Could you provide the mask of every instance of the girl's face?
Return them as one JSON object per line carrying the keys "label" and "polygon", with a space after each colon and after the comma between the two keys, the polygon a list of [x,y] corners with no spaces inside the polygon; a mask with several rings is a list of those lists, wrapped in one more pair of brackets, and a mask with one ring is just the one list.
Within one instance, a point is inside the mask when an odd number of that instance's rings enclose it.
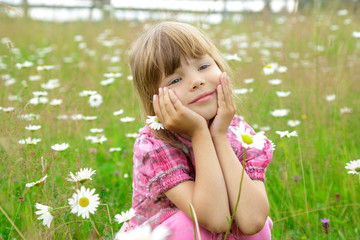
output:
{"label": "girl's face", "polygon": [[197,59],[191,58],[182,59],[180,67],[176,69],[174,73],[163,78],[159,87],[167,87],[175,92],[182,104],[202,116],[207,120],[213,119],[217,112],[217,93],[216,89],[220,82],[219,78],[222,73],[215,61],[208,55],[205,55]]}

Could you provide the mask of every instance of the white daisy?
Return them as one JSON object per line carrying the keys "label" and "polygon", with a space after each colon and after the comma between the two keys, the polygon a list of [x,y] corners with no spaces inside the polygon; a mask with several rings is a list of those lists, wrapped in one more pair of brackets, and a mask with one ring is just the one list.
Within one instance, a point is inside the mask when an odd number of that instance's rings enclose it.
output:
{"label": "white daisy", "polygon": [[77,188],[76,193],[73,194],[72,198],[68,199],[68,202],[71,208],[71,213],[77,214],[78,216],[82,216],[83,219],[88,218],[89,218],[89,213],[94,214],[96,210],[96,209],[100,203],[99,200],[99,196],[98,194],[94,194],[95,190],[95,189],[90,190],[90,188],[87,188],[87,189],[83,186],[81,186],[80,190],[78,189]]}
{"label": "white daisy", "polygon": [[90,136],[85,136],[85,140],[89,141],[93,141],[94,139],[94,142],[96,138],[97,140],[97,137],[96,136],[92,136],[88,135]]}
{"label": "white daisy", "polygon": [[7,108],[2,108],[2,111],[5,112],[11,112],[15,110],[15,108],[13,107],[5,107]]}
{"label": "white daisy", "polygon": [[265,75],[269,75],[274,73],[278,67],[278,64],[276,63],[270,63],[266,65],[263,69],[263,71]]}
{"label": "white daisy", "polygon": [[352,109],[347,107],[342,108],[340,109],[340,113],[341,115],[347,113],[351,113],[352,111]]}
{"label": "white daisy", "polygon": [[287,71],[287,67],[285,66],[279,66],[277,70],[279,73],[283,73]]}
{"label": "white daisy", "polygon": [[103,80],[100,82],[100,85],[105,86],[112,84],[115,80],[115,78],[111,78]]}
{"label": "white daisy", "polygon": [[254,82],[254,78],[247,78],[249,79],[245,79],[243,80],[245,84],[249,84]]}
{"label": "white daisy", "polygon": [[82,120],[83,119],[83,115],[81,114],[74,114],[72,115],[71,116],[72,120]]}
{"label": "white daisy", "polygon": [[129,221],[129,220],[135,216],[135,210],[133,208],[129,208],[131,209],[125,212],[122,211],[121,214],[116,214],[115,217],[115,221],[119,223],[119,224],[125,222]]}
{"label": "white daisy", "polygon": [[41,125],[33,125],[29,124],[31,125],[25,126],[25,128],[26,130],[33,131],[39,130],[41,127]]}
{"label": "white daisy", "polygon": [[49,104],[53,106],[58,106],[62,104],[63,100],[61,99],[55,99],[51,100]]}
{"label": "white daisy", "polygon": [[17,116],[21,119],[28,121],[38,120],[40,117],[40,115],[31,113],[27,114]]}
{"label": "white daisy", "polygon": [[270,131],[271,129],[271,127],[269,126],[262,126],[258,128],[261,129],[259,130],[266,132],[266,131]]}
{"label": "white daisy", "polygon": [[135,118],[131,117],[123,117],[125,118],[120,118],[120,121],[123,122],[131,122],[135,120]]}
{"label": "white daisy", "polygon": [[35,186],[37,186],[44,182],[45,180],[48,176],[46,175],[39,180],[35,182],[29,183],[26,184],[26,187],[29,188]]}
{"label": "white daisy", "polygon": [[331,102],[329,101],[334,101],[336,99],[336,95],[334,94],[330,94],[332,95],[326,95],[326,101]]}
{"label": "white daisy", "polygon": [[70,177],[71,178],[67,178],[67,181],[75,182],[79,182],[82,183],[86,181],[87,180],[92,180],[91,176],[97,171],[90,168],[91,169],[86,168],[84,168],[74,174],[71,172],[69,173]]}
{"label": "white daisy", "polygon": [[233,54],[224,54],[224,58],[229,61],[240,61],[242,60],[238,55],[237,53]]}
{"label": "white daisy", "polygon": [[61,120],[65,120],[69,118],[68,115],[64,114],[60,115],[59,116],[58,114],[57,119]]}
{"label": "white daisy", "polygon": [[290,95],[292,93],[290,91],[284,92],[286,91],[276,91],[277,96],[280,97],[286,97]]}
{"label": "white daisy", "polygon": [[345,168],[351,171],[348,171],[349,174],[359,174],[360,172],[360,159],[356,160],[354,160],[349,162],[349,163],[346,164]]}
{"label": "white daisy", "polygon": [[95,133],[99,133],[103,132],[103,129],[101,128],[92,128],[91,127],[90,132]]}
{"label": "white daisy", "polygon": [[37,66],[37,70],[40,71],[53,69],[56,67],[52,65],[40,65],[42,66]]}
{"label": "white daisy", "polygon": [[148,116],[147,120],[146,118],[146,123],[148,124],[151,129],[157,130],[164,129],[164,126],[162,125],[157,117],[158,116]]}
{"label": "white daisy", "polygon": [[83,116],[82,119],[88,121],[96,120],[98,117],[99,116]]}
{"label": "white daisy", "polygon": [[103,100],[102,96],[101,95],[97,93],[98,94],[91,95],[89,98],[89,103],[91,107],[98,107],[102,104]]}
{"label": "white daisy", "polygon": [[360,38],[360,30],[359,32],[355,31],[353,31],[352,34],[353,37],[356,38]]}
{"label": "white daisy", "polygon": [[90,139],[88,140],[91,140],[92,143],[97,143],[101,144],[106,141],[107,141],[107,138],[103,135],[100,137],[93,137]]}
{"label": "white daisy", "polygon": [[114,72],[110,73],[104,73],[104,77],[110,78],[121,77],[122,75],[122,73]]}
{"label": "white daisy", "polygon": [[134,230],[129,231],[125,232],[121,232],[119,231],[115,237],[115,240],[130,239],[134,239],[138,240],[142,239],[153,240],[166,240],[167,238],[171,233],[170,229],[162,225],[157,226],[154,230],[151,230],[151,229],[150,225],[146,224],[135,228]]}
{"label": "white daisy", "polygon": [[29,81],[39,81],[41,78],[41,76],[39,75],[30,75],[29,77]]}
{"label": "white daisy", "polygon": [[31,93],[35,96],[33,97],[47,96],[48,94],[48,92],[46,91],[35,91]]}
{"label": "white daisy", "polygon": [[115,148],[114,149],[113,147],[109,149],[109,152],[113,152],[120,151],[123,149],[119,147]]}
{"label": "white daisy", "polygon": [[84,97],[85,96],[89,96],[97,94],[97,91],[89,90],[84,90],[78,94],[80,95],[78,96]]}
{"label": "white daisy", "polygon": [[239,89],[233,89],[233,93],[236,94],[245,94],[249,92],[251,92],[254,90],[252,88],[248,89],[249,88],[241,88]]}
{"label": "white daisy", "polygon": [[6,80],[4,84],[4,86],[8,86],[12,85],[16,83],[16,79],[12,78],[7,80]]}
{"label": "white daisy", "polygon": [[113,112],[113,115],[116,116],[121,115],[124,111],[125,110],[121,109],[118,111]]}
{"label": "white daisy", "polygon": [[44,89],[52,89],[56,88],[60,86],[59,80],[57,79],[51,79],[46,83],[42,83],[41,86]]}
{"label": "white daisy", "polygon": [[340,9],[342,10],[338,10],[337,15],[340,16],[344,16],[348,14],[348,10],[346,9]]}
{"label": "white daisy", "polygon": [[83,41],[83,36],[81,35],[76,35],[74,38],[74,39],[76,42],[80,42]]}
{"label": "white daisy", "polygon": [[51,223],[53,219],[53,215],[52,217],[51,213],[53,209],[51,207],[37,203],[36,202],[35,207],[40,211],[36,211],[35,214],[38,215],[42,215],[37,218],[37,219],[41,220],[41,219],[43,220],[43,224],[44,226],[46,225],[50,228]]}
{"label": "white daisy", "polygon": [[290,131],[285,130],[287,131],[276,131],[276,133],[280,135],[280,138],[282,138],[286,136],[286,137],[290,138],[291,136],[296,137],[298,136],[296,131],[294,131],[290,133],[288,132]]}
{"label": "white daisy", "polygon": [[270,79],[272,80],[268,80],[269,84],[274,85],[278,85],[282,83],[282,80],[278,79]]}
{"label": "white daisy", "polygon": [[138,138],[136,137],[140,134],[136,133],[126,133],[125,136],[129,138]]}
{"label": "white daisy", "polygon": [[56,144],[50,147],[54,150],[57,151],[62,151],[66,150],[69,146],[69,144],[67,143],[63,143],[61,144]]}
{"label": "white daisy", "polygon": [[298,126],[300,123],[300,121],[298,120],[288,120],[287,124],[292,127]]}
{"label": "white daisy", "polygon": [[21,144],[35,145],[42,140],[40,139],[35,138],[27,137],[29,138],[19,140],[18,143]]}
{"label": "white daisy", "polygon": [[264,147],[266,137],[264,136],[264,132],[262,131],[253,135],[250,134],[251,129],[249,128],[246,129],[244,122],[240,122],[239,126],[233,127],[231,127],[231,131],[236,135],[237,139],[242,145],[245,149],[250,148],[256,148],[260,150],[262,150]]}
{"label": "white daisy", "polygon": [[131,75],[130,74],[127,78],[128,81],[132,81],[133,80],[133,76]]}
{"label": "white daisy", "polygon": [[277,117],[283,117],[288,115],[290,111],[289,109],[275,109],[275,110],[270,112],[272,116]]}

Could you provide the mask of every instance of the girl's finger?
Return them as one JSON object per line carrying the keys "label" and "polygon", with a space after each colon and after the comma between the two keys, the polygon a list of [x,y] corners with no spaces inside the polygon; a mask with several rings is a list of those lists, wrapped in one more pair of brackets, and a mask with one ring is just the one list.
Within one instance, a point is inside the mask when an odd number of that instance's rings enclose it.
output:
{"label": "girl's finger", "polygon": [[[225,80],[227,76],[226,77],[226,73],[222,73],[222,75],[220,77],[220,82],[219,86],[222,88],[219,88],[218,93],[218,102],[220,105],[220,99],[223,103],[223,105],[224,105],[228,104],[226,102],[226,94],[225,89],[226,91],[225,86],[226,88]],[[219,96],[220,91],[221,89],[221,93]]]}
{"label": "girl's finger", "polygon": [[163,118],[160,107],[159,100],[159,96],[155,94],[153,96],[153,105],[156,116],[159,118],[160,122],[162,122],[164,118]]}
{"label": "girl's finger", "polygon": [[164,90],[164,95],[165,107],[167,112],[170,116],[174,116],[174,115],[176,112],[176,110],[171,99],[170,98],[170,94],[169,92],[170,90],[166,88]]}
{"label": "girl's finger", "polygon": [[165,119],[169,118],[168,117],[168,113],[167,112],[164,94],[164,90],[163,88],[159,88],[159,107],[162,114],[162,115],[163,118],[165,123]]}
{"label": "girl's finger", "polygon": [[220,83],[217,87],[217,91],[218,103],[218,108],[223,109],[226,107],[226,104],[224,96],[223,87]]}
{"label": "girl's finger", "polygon": [[229,79],[227,75],[225,75],[223,83],[223,88],[225,100],[227,105],[232,104],[233,100],[232,91]]}
{"label": "girl's finger", "polygon": [[183,108],[183,105],[174,92],[170,89],[169,90],[169,95],[171,102],[172,102],[175,109],[175,110],[179,110],[182,106]]}

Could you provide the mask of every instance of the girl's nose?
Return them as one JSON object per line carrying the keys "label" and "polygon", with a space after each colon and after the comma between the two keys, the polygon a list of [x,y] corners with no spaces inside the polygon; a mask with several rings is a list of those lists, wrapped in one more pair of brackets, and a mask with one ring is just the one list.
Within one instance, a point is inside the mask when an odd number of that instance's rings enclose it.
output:
{"label": "girl's nose", "polygon": [[201,85],[202,87],[205,83],[206,82],[200,79],[197,80],[195,80],[192,82],[191,89],[192,90],[194,90],[200,87]]}

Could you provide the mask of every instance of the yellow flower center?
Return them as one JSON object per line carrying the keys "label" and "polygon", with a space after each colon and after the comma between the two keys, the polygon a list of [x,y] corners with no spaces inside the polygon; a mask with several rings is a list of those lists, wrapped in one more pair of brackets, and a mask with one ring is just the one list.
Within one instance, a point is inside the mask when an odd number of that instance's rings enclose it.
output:
{"label": "yellow flower center", "polygon": [[271,65],[266,65],[266,68],[270,69],[271,67]]}
{"label": "yellow flower center", "polygon": [[360,167],[357,167],[353,170],[356,172],[360,172]]}
{"label": "yellow flower center", "polygon": [[81,199],[80,197],[79,204],[81,207],[87,207],[89,204],[89,199],[85,197],[82,197]]}
{"label": "yellow flower center", "polygon": [[244,143],[248,144],[252,144],[253,142],[253,140],[251,136],[247,135],[242,135],[242,139],[244,142]]}

